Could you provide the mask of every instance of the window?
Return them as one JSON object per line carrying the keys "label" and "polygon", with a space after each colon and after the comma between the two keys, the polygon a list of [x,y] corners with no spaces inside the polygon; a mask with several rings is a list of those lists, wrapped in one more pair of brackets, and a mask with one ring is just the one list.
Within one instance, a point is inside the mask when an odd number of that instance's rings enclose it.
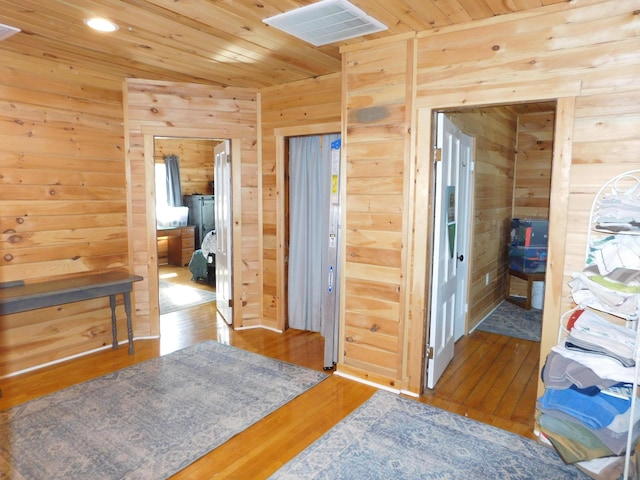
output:
{"label": "window", "polygon": [[155,163],[155,180],[156,202],[156,211],[164,210],[168,207],[167,192],[166,163]]}

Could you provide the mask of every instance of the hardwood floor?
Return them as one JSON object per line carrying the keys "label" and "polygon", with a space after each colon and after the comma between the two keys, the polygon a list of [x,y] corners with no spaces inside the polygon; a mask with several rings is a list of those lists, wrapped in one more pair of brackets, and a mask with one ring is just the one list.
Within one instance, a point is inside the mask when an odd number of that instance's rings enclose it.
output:
{"label": "hardwood floor", "polygon": [[439,381],[434,390],[425,392],[420,401],[484,422],[529,438],[536,438],[533,432],[535,408],[538,381],[539,343],[480,331],[476,331],[456,342],[454,358]]}
{"label": "hardwood floor", "polygon": [[[217,315],[213,304],[205,304],[161,316],[161,339],[136,340],[136,354],[129,356],[126,348],[103,351],[13,377],[0,379],[0,409],[4,409],[63,388],[148,359],[167,354],[206,339],[211,339],[288,362],[319,370],[323,368],[323,339],[318,333],[290,329],[283,334],[261,329],[234,331]],[[511,338],[485,332],[475,332],[456,343],[454,359],[433,391],[429,391],[418,400],[533,439],[534,412],[537,383],[539,343]],[[319,437],[369,398],[376,391],[373,387],[333,375],[329,378],[175,475],[172,479],[265,478]]]}
{"label": "hardwood floor", "polygon": [[159,279],[166,282],[178,284],[184,284],[196,288],[204,290],[215,291],[215,285],[210,285],[203,281],[192,281],[191,279],[193,275],[187,267],[179,267],[171,265],[159,265]]}

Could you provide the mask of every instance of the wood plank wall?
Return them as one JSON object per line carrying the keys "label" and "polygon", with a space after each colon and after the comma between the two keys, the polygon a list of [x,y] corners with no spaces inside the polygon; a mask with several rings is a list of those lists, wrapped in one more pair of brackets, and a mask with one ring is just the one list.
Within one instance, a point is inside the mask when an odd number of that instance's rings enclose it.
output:
{"label": "wood plank wall", "polygon": [[[548,219],[550,197],[555,117],[555,110],[524,114],[518,117],[518,130],[516,150],[516,160],[514,177],[513,218],[525,218]],[[510,294],[525,297],[526,293],[527,281],[511,276]]]}
{"label": "wood plank wall", "polygon": [[[589,209],[600,184],[617,173],[637,167],[640,124],[640,39],[638,29],[637,2],[628,0],[612,1],[589,0],[578,3],[563,3],[541,8],[524,14],[509,14],[470,24],[423,32],[417,36],[415,78],[400,69],[398,58],[409,58],[406,38],[400,37],[396,43],[383,49],[374,41],[345,50],[348,106],[352,108],[356,100],[394,112],[413,107],[409,98],[396,104],[397,80],[410,88],[415,80],[415,107],[425,109],[560,99],[556,123],[561,135],[556,141],[555,161],[571,162],[567,168],[559,163],[550,197],[562,210],[549,212],[555,231],[551,232],[549,256],[551,267],[547,280],[541,353],[543,358],[555,342],[560,314],[571,307],[567,283],[571,273],[583,267]],[[410,323],[404,340],[400,329],[391,330],[386,346],[381,342],[372,343],[370,331],[348,344],[352,346],[368,343],[361,376],[368,379],[382,373],[393,377],[391,384],[407,384],[412,391],[419,382],[420,370],[410,338],[424,338],[424,324],[417,320]],[[411,317],[418,319],[429,307],[417,297],[426,284],[417,267],[427,262],[427,244],[422,227],[412,238],[408,233],[399,240],[413,241],[412,259],[398,262],[396,271],[380,269],[379,258],[360,258],[359,270],[366,271],[381,284],[397,285],[401,299],[407,295]],[[362,135],[357,119],[348,114],[348,152],[352,152],[353,143],[372,160],[382,148],[381,138],[394,145],[394,158],[405,159],[413,151],[395,136],[406,127],[397,115],[397,124],[367,136]],[[420,226],[420,213],[428,214],[429,190],[417,185],[415,203],[425,207],[407,227]],[[386,240],[392,225],[390,221],[370,234],[368,241],[373,244]],[[351,305],[366,304],[354,288],[347,286],[347,317],[353,310]],[[398,277],[408,268],[415,296],[409,296]],[[360,213],[355,204],[348,203],[348,230],[352,230]],[[406,322],[400,299],[397,311],[388,315],[389,324]],[[421,169],[414,172],[403,170],[401,176],[428,180]],[[365,319],[382,310],[368,303]],[[351,348],[344,360],[345,365],[352,365],[355,348]],[[403,362],[403,357],[412,359],[403,369],[393,368]],[[384,186],[399,181],[393,176],[380,184]],[[397,260],[401,248],[396,246],[390,251]],[[430,135],[428,119],[425,127],[419,134]],[[351,333],[352,320],[347,319],[345,329]],[[355,262],[347,258],[347,269],[353,269]],[[397,194],[406,196],[412,191],[407,188]],[[359,181],[348,179],[348,189]],[[370,183],[370,190],[377,192],[380,188]],[[408,230],[394,225],[395,232]],[[396,334],[400,340],[394,350]],[[347,239],[351,246],[356,236]],[[387,51],[397,54],[389,59]],[[376,195],[379,204],[384,195]]]}
{"label": "wood plank wall", "polygon": [[279,129],[288,129],[299,134],[317,134],[316,125],[341,122],[341,74],[335,74],[261,90],[262,149],[263,219],[263,325],[282,331],[286,325],[286,289],[285,278],[286,234],[283,222],[284,211],[283,206],[286,184],[283,176],[284,166],[277,164],[277,147],[275,132]]}
{"label": "wood plank wall", "polygon": [[154,143],[154,155],[156,163],[164,163],[164,155],[177,155],[180,160],[180,173],[181,187],[183,196],[192,194],[209,195],[213,194],[212,183],[214,179],[214,148],[219,142],[208,139],[186,138],[157,138]]}
{"label": "wood plank wall", "polygon": [[513,205],[513,218],[535,218],[548,219],[551,182],[551,173],[555,118],[555,111],[524,114],[518,117],[518,132],[516,148]]}
{"label": "wood plank wall", "polygon": [[[129,267],[127,243],[127,208],[121,80],[96,71],[19,55],[0,49],[0,169],[0,282],[23,280],[29,283]],[[107,298],[70,304],[0,317],[0,376],[111,344],[111,315]],[[120,341],[126,340],[125,309],[120,305],[117,310]]]}
{"label": "wood plank wall", "polygon": [[143,276],[145,280],[136,284],[137,301],[136,306],[137,316],[134,331],[136,336],[157,335],[159,331],[156,243],[153,187],[153,152],[147,152],[151,165],[147,165],[144,149],[153,149],[153,141],[149,142],[149,136],[164,136],[221,139],[239,139],[240,145],[234,145],[242,158],[235,158],[237,171],[242,173],[232,179],[240,193],[234,200],[234,257],[243,260],[234,265],[234,327],[239,328],[260,324],[260,297],[261,275],[259,268],[261,255],[259,222],[260,196],[258,141],[258,94],[254,89],[213,87],[204,85],[140,80],[127,80],[125,88],[127,154],[131,179],[132,222],[131,229],[135,273]]}
{"label": "wood plank wall", "polygon": [[344,308],[342,315],[339,373],[361,377],[392,388],[403,388],[404,349],[408,320],[405,310],[407,252],[411,246],[403,241],[408,238],[410,171],[407,167],[411,158],[411,96],[413,51],[411,41],[373,43],[370,48],[343,52],[344,119],[347,133],[346,151],[347,165],[344,239],[346,251],[343,280]]}

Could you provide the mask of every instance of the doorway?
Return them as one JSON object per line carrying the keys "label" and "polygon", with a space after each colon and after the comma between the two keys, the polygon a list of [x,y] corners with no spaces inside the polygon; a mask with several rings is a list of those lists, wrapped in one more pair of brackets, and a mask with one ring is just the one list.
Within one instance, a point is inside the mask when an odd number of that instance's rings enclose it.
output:
{"label": "doorway", "polygon": [[[279,300],[275,302],[276,314],[276,329],[283,332],[288,326],[289,313],[287,309],[288,301],[288,290],[289,282],[288,275],[289,253],[289,207],[288,138],[301,136],[331,134],[341,131],[341,122],[328,122],[324,123],[278,128],[274,129],[274,134],[276,146],[276,189],[279,193],[276,197],[275,211],[276,223],[276,290]],[[345,172],[343,168],[340,174],[339,184],[342,185]],[[342,199],[343,192],[341,188],[337,193]]]}
{"label": "doorway", "polygon": [[288,266],[286,270],[287,286],[286,306],[288,327],[318,332],[325,338],[325,354],[324,369],[332,369],[337,362],[337,342],[339,282],[338,254],[340,206],[339,183],[341,142],[339,134],[289,136],[285,143],[285,178],[286,182],[285,195],[287,200],[284,214],[287,218],[285,247],[287,252]]}
{"label": "doorway", "polygon": [[[156,218],[158,273],[158,294],[161,315],[203,303],[216,303],[219,294],[216,288],[215,260],[217,247],[215,231],[215,184],[214,167],[216,150],[229,144],[229,140],[187,137],[153,136],[153,150],[156,199],[164,197],[166,172],[165,163],[167,157],[173,157],[172,161],[178,166],[178,181],[180,189],[178,209],[188,210],[184,217],[165,224],[156,204]],[[217,191],[225,192],[220,186]]]}
{"label": "doorway", "polygon": [[[518,104],[442,109],[462,131],[476,137],[478,157],[475,169],[473,191],[473,225],[469,240],[470,251],[469,256],[468,310],[465,322],[465,333],[470,334],[482,319],[504,300],[505,296],[508,248],[511,218],[544,217],[549,218],[550,209],[549,205],[554,137],[555,101]],[[526,118],[525,122],[519,122],[518,118]],[[535,390],[529,393],[535,398]],[[539,167],[546,162],[545,169]],[[536,130],[544,133],[535,134]]]}

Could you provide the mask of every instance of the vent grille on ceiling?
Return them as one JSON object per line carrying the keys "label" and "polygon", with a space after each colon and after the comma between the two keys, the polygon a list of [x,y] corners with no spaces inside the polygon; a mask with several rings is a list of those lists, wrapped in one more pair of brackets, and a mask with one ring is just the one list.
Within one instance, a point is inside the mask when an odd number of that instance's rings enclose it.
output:
{"label": "vent grille on ceiling", "polygon": [[280,14],[264,20],[266,24],[272,26],[303,40],[315,46],[320,46],[364,35],[386,30],[388,27],[345,0],[324,0],[317,3]]}
{"label": "vent grille on ceiling", "polygon": [[21,31],[21,29],[14,27],[8,25],[0,24],[0,40],[3,40]]}

